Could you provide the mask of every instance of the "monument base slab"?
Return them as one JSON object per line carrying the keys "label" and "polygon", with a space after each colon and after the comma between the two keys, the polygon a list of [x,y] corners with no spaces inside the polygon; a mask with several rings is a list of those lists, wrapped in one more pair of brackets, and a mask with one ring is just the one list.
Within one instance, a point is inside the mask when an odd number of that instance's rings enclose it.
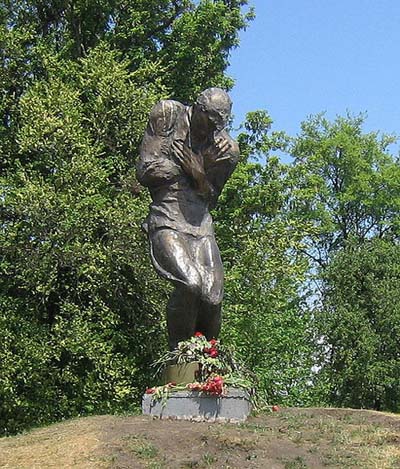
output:
{"label": "monument base slab", "polygon": [[171,392],[165,401],[157,399],[151,394],[144,394],[142,402],[142,408],[143,414],[162,419],[171,419],[197,421],[218,422],[245,422],[251,411],[251,404],[249,395],[245,390],[233,388],[228,388],[226,394],[219,396],[211,395],[196,391],[181,391]]}

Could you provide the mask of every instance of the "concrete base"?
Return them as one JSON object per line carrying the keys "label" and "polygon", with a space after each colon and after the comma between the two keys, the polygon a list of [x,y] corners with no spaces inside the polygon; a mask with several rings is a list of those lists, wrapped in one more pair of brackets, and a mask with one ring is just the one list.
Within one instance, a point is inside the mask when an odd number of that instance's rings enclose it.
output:
{"label": "concrete base", "polygon": [[242,389],[228,388],[227,394],[223,396],[214,396],[196,391],[181,391],[171,392],[166,402],[155,399],[152,394],[144,394],[142,402],[142,410],[144,414],[163,419],[172,419],[198,421],[237,422],[245,422],[251,411],[251,405],[248,393]]}

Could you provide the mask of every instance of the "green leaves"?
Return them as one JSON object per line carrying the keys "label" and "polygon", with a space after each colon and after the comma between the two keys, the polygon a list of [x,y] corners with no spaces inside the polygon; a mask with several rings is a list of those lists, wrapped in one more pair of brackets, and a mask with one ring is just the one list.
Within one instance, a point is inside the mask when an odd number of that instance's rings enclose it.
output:
{"label": "green leaves", "polygon": [[398,340],[391,334],[398,329],[398,232],[400,184],[400,162],[389,154],[389,146],[397,140],[393,137],[376,132],[364,133],[362,128],[365,116],[338,117],[334,122],[329,122],[322,114],[311,118],[302,124],[302,132],[294,141],[292,150],[295,161],[292,171],[293,184],[291,218],[309,223],[312,228],[304,238],[304,248],[314,267],[310,274],[314,288],[314,314],[319,347],[320,370],[316,377],[316,390],[323,402],[347,406],[397,410],[400,402],[396,399],[399,365],[398,354]]}
{"label": "green leaves", "polygon": [[324,273],[325,293],[323,306],[318,316],[319,332],[324,339],[322,344],[327,358],[322,364],[322,374],[329,382],[330,395],[328,397],[332,402],[347,406],[383,409],[399,412],[399,404],[400,362],[398,357],[400,330],[400,268],[400,251],[398,245],[385,240],[375,239],[360,244],[355,239],[348,243],[346,247],[334,257],[329,267]]}
{"label": "green leaves", "polygon": [[133,197],[129,192],[134,182],[128,183],[127,168],[132,166],[150,108],[159,99],[162,88],[158,83],[147,84],[148,68],[131,73],[107,47],[99,47],[86,59],[73,65],[53,59],[48,62],[48,78],[35,81],[18,102],[18,127],[9,136],[16,150],[8,160],[11,171],[4,172],[1,182],[0,212],[1,216],[0,248],[1,268],[0,298],[3,308],[1,361],[0,387],[5,390],[0,409],[1,430],[10,433],[30,425],[85,412],[107,412],[135,405],[148,375],[147,364],[154,360],[155,352],[162,342],[162,329],[159,324],[166,294],[152,270],[147,254],[145,238],[140,229],[148,201],[145,196]]}
{"label": "green leaves", "polygon": [[[219,201],[215,215],[216,232],[225,267],[225,288],[223,333],[226,340],[233,343],[246,365],[257,376],[259,393],[270,402],[284,402],[289,405],[305,405],[309,400],[313,345],[311,331],[311,318],[305,307],[305,292],[300,292],[308,266],[307,260],[301,251],[303,237],[307,234],[308,224],[300,220],[291,219],[287,211],[292,180],[289,167],[279,162],[272,152],[285,148],[288,138],[282,133],[270,131],[272,122],[267,113],[259,111],[249,115],[245,126],[246,132],[241,133],[238,138],[243,159],[226,185]],[[266,160],[264,165],[252,162],[251,157],[262,155]]]}
{"label": "green leaves", "polygon": [[150,110],[157,101],[174,95],[189,99],[206,86],[229,83],[224,75],[228,55],[245,23],[241,8],[246,2],[203,1],[196,4],[188,0],[136,1],[129,2],[97,0],[93,1],[1,2],[0,7],[0,100],[0,307],[0,432],[11,433],[32,425],[84,413],[126,410],[136,405],[150,378],[150,366],[165,344],[164,312],[169,286],[158,278],[150,264],[146,238],[140,227],[146,215],[149,198],[136,181],[133,168]]}
{"label": "green leaves", "polygon": [[396,140],[393,137],[372,132],[368,134],[362,133],[363,116],[339,118],[333,123],[328,122],[322,114],[311,118],[302,124],[302,134],[295,140],[291,151],[295,159],[293,170],[293,178],[295,182],[293,193],[293,205],[296,216],[311,221],[319,232],[319,236],[310,240],[310,254],[316,258],[319,264],[328,263],[329,255],[341,247],[350,236],[354,236],[361,240],[369,239],[374,236],[396,235],[394,231],[398,223],[400,187],[398,183],[400,176],[399,162],[392,158],[388,151],[388,145]]}
{"label": "green leaves", "polygon": [[238,45],[238,32],[245,27],[252,16],[251,10],[247,15],[242,13],[241,6],[246,5],[248,1],[234,2],[229,2],[218,0],[201,0],[196,7],[188,9],[179,17],[175,20],[169,34],[164,37],[164,46],[159,52],[167,71],[166,79],[174,97],[185,102],[190,102],[204,89],[211,86],[217,86],[227,89],[231,88],[233,84],[232,80],[226,77],[224,72],[229,64],[228,60],[230,51]]}

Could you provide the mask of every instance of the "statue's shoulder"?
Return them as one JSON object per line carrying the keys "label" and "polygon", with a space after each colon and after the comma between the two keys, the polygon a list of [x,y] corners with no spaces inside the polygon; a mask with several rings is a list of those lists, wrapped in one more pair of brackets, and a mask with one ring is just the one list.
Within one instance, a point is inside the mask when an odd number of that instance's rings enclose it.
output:
{"label": "statue's shoulder", "polygon": [[177,122],[181,116],[185,113],[187,108],[180,102],[173,100],[160,100],[152,109],[149,118],[149,129],[152,134],[159,135],[167,135],[174,129]]}

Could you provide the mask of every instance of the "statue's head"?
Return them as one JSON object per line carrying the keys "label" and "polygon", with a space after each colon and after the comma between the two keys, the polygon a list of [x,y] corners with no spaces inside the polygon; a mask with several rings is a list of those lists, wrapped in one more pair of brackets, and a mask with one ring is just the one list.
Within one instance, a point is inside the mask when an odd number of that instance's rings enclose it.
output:
{"label": "statue's head", "polygon": [[207,119],[211,125],[213,127],[217,130],[222,130],[226,125],[231,114],[232,102],[227,92],[219,88],[214,87],[212,88],[208,88],[199,95],[194,106],[194,113],[198,115],[202,115],[203,120]]}

